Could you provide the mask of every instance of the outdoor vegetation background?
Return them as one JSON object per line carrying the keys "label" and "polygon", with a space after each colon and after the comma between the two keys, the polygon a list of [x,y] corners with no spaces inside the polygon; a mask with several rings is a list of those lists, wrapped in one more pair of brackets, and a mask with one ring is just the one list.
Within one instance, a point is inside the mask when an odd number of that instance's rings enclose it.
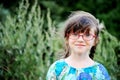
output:
{"label": "outdoor vegetation background", "polygon": [[64,40],[62,34],[63,34],[64,22],[67,18],[71,11],[81,10],[90,12],[98,18],[100,22],[100,27],[104,27],[100,34],[100,37],[99,44],[97,47],[94,59],[95,60],[103,64],[107,69],[111,77],[111,80],[119,80],[120,78],[120,34],[119,29],[120,17],[119,12],[120,14],[120,0],[86,0],[77,0],[73,2],[73,0],[1,0],[0,3],[0,80],[45,80],[45,77],[48,69],[51,64],[56,60],[60,58],[60,56],[64,50]]}

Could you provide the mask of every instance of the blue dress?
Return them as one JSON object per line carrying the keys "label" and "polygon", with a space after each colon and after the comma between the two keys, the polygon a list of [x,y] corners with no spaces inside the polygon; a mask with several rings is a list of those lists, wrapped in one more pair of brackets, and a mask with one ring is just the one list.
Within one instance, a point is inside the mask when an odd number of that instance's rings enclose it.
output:
{"label": "blue dress", "polygon": [[47,74],[46,79],[47,80],[110,80],[110,77],[107,71],[103,65],[97,62],[94,62],[96,63],[92,66],[84,68],[75,68],[66,63],[64,59],[60,59],[60,60],[54,62],[50,67]]}

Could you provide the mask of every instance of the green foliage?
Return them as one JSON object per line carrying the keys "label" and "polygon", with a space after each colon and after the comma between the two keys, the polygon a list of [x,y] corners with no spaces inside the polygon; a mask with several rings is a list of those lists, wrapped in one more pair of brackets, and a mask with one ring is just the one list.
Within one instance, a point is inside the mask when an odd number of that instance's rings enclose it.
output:
{"label": "green foliage", "polygon": [[0,19],[1,23],[3,21],[5,21],[6,17],[6,16],[10,14],[8,10],[2,7],[4,6],[0,5]]}
{"label": "green foliage", "polygon": [[[20,5],[16,12],[16,15],[12,16],[13,15],[9,15],[4,23],[1,22],[0,25],[0,65],[0,78],[6,80],[36,80],[40,79],[41,80],[45,80],[45,76],[48,68],[49,66],[56,58],[51,58],[56,55],[56,51],[59,51],[60,42],[61,41],[57,39],[61,39],[55,34],[55,30],[56,31],[53,25],[53,23],[50,17],[50,13],[49,9],[48,12],[45,18],[41,13],[41,11],[38,5],[37,4],[37,0],[30,8],[27,0],[20,3]],[[46,26],[47,26],[47,30],[43,28]]]}
{"label": "green foliage", "polygon": [[71,11],[81,10],[90,12],[91,13],[97,17],[101,20],[104,21],[107,29],[111,34],[115,36],[120,40],[119,28],[118,26],[120,22],[119,17],[120,19],[120,14],[119,16],[120,10],[120,0],[109,0],[111,1],[103,0],[86,0],[88,1],[84,0],[77,0],[73,2],[73,0],[68,0],[70,1],[66,0],[41,0],[43,1],[39,1],[39,3],[42,7],[42,10],[45,10],[45,8],[50,8],[51,12],[55,15],[52,15],[53,18],[59,20],[59,19],[61,20],[65,20],[65,19]]}
{"label": "green foliage", "polygon": [[120,68],[118,66],[117,59],[117,55],[115,49],[120,45],[117,39],[115,39],[117,38],[113,36],[109,33],[107,33],[109,32],[105,29],[101,31],[99,43],[97,47],[96,54],[95,53],[95,58],[94,59],[99,62],[103,64],[104,64],[108,71],[111,77],[111,80],[117,80],[117,76],[118,78],[120,75],[120,71],[119,70]]}
{"label": "green foliage", "polygon": [[[60,35],[61,35],[61,33],[59,34],[57,33],[62,27],[60,29],[55,27],[55,22],[53,21],[52,20],[50,16],[50,11],[48,8],[47,13],[48,14],[43,14],[41,11],[40,6],[39,8],[38,4],[36,0],[31,6],[27,0],[24,1],[24,0],[20,3],[19,8],[15,9],[16,11],[17,12],[13,15],[8,15],[5,21],[4,22],[0,22],[0,79],[5,80],[45,80],[45,76],[47,72],[48,68],[57,58],[57,56],[56,56],[59,51],[63,50],[63,44],[64,40],[63,39]],[[105,30],[103,30],[100,36],[100,44],[98,45],[96,54],[94,59],[104,64],[110,74],[112,79],[115,80],[120,76],[119,70],[117,62],[117,56],[120,50],[120,45],[119,41]],[[67,5],[67,3],[63,3],[66,5]],[[44,4],[48,5],[45,3],[44,3]],[[62,7],[61,10],[62,12]],[[117,51],[116,49],[117,46]]]}

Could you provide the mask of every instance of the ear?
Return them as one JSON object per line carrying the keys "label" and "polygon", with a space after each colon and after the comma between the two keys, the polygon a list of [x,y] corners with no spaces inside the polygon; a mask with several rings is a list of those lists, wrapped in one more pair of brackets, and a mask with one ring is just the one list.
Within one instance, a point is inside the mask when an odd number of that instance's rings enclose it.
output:
{"label": "ear", "polygon": [[92,46],[96,46],[98,44],[99,40],[98,36],[96,39],[95,37],[94,45]]}

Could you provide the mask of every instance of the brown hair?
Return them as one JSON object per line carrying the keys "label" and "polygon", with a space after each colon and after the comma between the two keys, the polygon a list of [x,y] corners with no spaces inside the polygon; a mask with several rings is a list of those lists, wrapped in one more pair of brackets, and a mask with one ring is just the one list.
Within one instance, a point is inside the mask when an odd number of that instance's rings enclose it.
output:
{"label": "brown hair", "polygon": [[[69,36],[70,33],[83,32],[87,29],[88,30],[92,28],[95,28],[95,32],[96,38],[98,38],[99,32],[99,26],[98,28],[99,23],[97,19],[91,14],[87,12],[81,11],[76,11],[74,12],[70,15],[66,21],[66,24],[64,32],[64,36],[65,40],[68,40]],[[68,57],[70,54],[70,53],[69,50],[70,52],[68,44],[66,43],[65,55],[64,58]],[[93,59],[96,47],[96,45],[92,47],[90,51],[90,57]]]}

